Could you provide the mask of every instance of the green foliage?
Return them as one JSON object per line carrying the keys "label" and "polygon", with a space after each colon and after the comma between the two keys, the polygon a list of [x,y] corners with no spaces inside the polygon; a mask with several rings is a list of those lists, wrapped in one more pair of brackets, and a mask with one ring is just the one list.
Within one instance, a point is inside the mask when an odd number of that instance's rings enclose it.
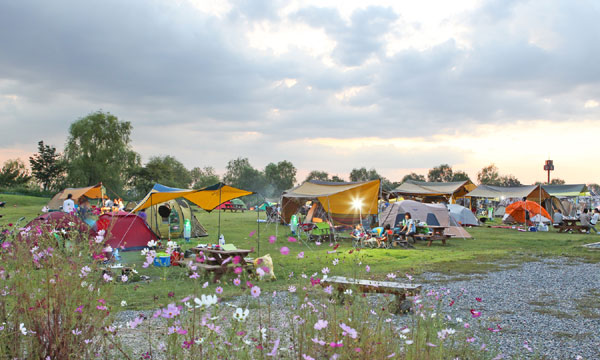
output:
{"label": "green foliage", "polygon": [[264,174],[252,166],[247,158],[237,158],[237,159],[229,161],[226,168],[226,172],[223,179],[226,184],[246,190],[257,192],[264,196],[264,190],[267,183]]}
{"label": "green foliage", "polygon": [[351,182],[360,182],[372,180],[380,179],[383,177],[382,176],[378,174],[376,170],[372,168],[372,169],[368,170],[364,167],[362,167],[358,169],[354,168],[350,173],[349,178]]}
{"label": "green foliage", "polygon": [[550,182],[551,185],[564,185],[566,183],[565,180],[558,178],[552,178]]}
{"label": "green foliage", "polygon": [[38,152],[29,158],[29,162],[32,170],[32,174],[42,186],[43,190],[57,190],[66,169],[66,163],[61,159],[61,155],[56,150],[55,146],[45,145],[43,141],[38,141]]}
{"label": "green foliage", "polygon": [[279,197],[283,191],[290,189],[295,185],[297,169],[291,162],[285,160],[277,163],[270,163],[265,167],[264,172],[266,180],[274,189],[273,193],[266,196],[274,196]]}
{"label": "green foliage", "polygon": [[207,166],[203,168],[197,167],[193,168],[190,172],[190,174],[192,181],[192,189],[199,189],[208,186],[213,185],[220,182],[220,179],[216,172],[214,168],[210,166]]}
{"label": "green foliage", "polygon": [[453,171],[451,166],[447,164],[442,164],[429,170],[428,175],[428,182],[448,182],[453,181]]}
{"label": "green foliage", "polygon": [[425,182],[426,180],[425,176],[420,174],[417,174],[413,172],[412,173],[405,175],[402,179],[402,183],[406,182],[408,180],[418,181]]}
{"label": "green foliage", "polygon": [[0,186],[9,187],[22,185],[27,183],[31,178],[31,177],[24,163],[19,159],[10,159],[5,161],[2,168],[0,170]]}
{"label": "green foliage", "polygon": [[460,171],[455,171],[452,176],[452,180],[450,181],[465,181],[470,180],[470,179],[467,173],[459,170]]}
{"label": "green foliage", "polygon": [[510,175],[501,176],[500,179],[500,185],[503,186],[517,186],[521,185],[521,183],[514,175],[508,174]]}
{"label": "green foliage", "polygon": [[148,174],[148,178],[154,183],[158,183],[167,186],[186,189],[186,188],[190,187],[192,180],[190,173],[180,161],[173,157],[168,155],[161,157],[157,156],[151,158],[145,166],[145,168]]}
{"label": "green foliage", "polygon": [[329,181],[329,174],[326,172],[324,171],[314,170],[310,172],[305,180],[306,181],[314,180],[325,181]]}
{"label": "green foliage", "polygon": [[502,176],[500,175],[497,167],[493,164],[483,168],[478,174],[478,181],[480,184],[500,186],[516,186],[521,185],[521,182],[514,176],[510,174]]}
{"label": "green foliage", "polygon": [[132,127],[128,121],[120,121],[115,115],[98,111],[79,119],[71,124],[65,151],[65,157],[68,162],[68,183],[72,186],[89,186],[101,182],[110,189],[118,193],[122,191],[127,181],[140,164],[140,156],[132,150],[130,144],[130,138]]}

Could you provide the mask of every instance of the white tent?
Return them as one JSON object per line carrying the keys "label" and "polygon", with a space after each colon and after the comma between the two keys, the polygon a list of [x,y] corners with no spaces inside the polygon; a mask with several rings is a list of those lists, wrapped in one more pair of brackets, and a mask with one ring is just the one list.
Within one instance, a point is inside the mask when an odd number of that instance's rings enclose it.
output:
{"label": "white tent", "polygon": [[463,226],[478,226],[479,222],[475,216],[470,210],[463,206],[456,204],[449,204],[448,207],[450,214],[457,223]]}

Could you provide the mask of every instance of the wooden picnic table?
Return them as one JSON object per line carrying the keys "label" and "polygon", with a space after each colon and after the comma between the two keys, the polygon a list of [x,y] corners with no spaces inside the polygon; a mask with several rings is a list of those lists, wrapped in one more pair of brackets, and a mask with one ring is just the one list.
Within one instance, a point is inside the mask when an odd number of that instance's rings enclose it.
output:
{"label": "wooden picnic table", "polygon": [[406,304],[406,297],[417,295],[421,289],[421,284],[407,284],[388,281],[379,281],[348,278],[341,276],[332,276],[321,281],[320,285],[324,287],[332,285],[338,292],[338,296],[343,299],[344,292],[348,289],[353,289],[365,293],[378,293],[391,294],[395,296],[395,301],[391,307],[392,312],[396,313],[405,312],[409,309],[411,304]]}
{"label": "wooden picnic table", "polygon": [[228,204],[224,204],[222,208],[223,211],[227,211],[228,210],[232,212],[236,212],[239,210],[243,213],[245,209],[243,205],[241,204],[236,204],[230,203]]}
{"label": "wooden picnic table", "polygon": [[563,221],[561,225],[555,225],[555,228],[557,228],[559,233],[568,232],[575,231],[573,232],[580,233],[585,233],[589,230],[581,225],[578,225],[579,219],[573,219],[563,218]]}
{"label": "wooden picnic table", "polygon": [[432,234],[417,236],[423,239],[428,241],[428,247],[430,247],[433,241],[441,240],[443,245],[446,245],[446,242],[451,236],[444,233],[448,226],[435,226],[431,225],[423,226],[417,225],[417,228],[423,228],[431,230]]}
{"label": "wooden picnic table", "polygon": [[[204,258],[204,262],[196,263],[196,267],[203,269],[207,273],[214,273],[213,282],[217,282],[225,273],[233,271],[235,267],[241,267],[252,273],[253,264],[246,261],[245,257],[253,251],[251,250],[241,249],[231,250],[227,250],[193,247],[190,250],[198,255],[203,254]],[[235,264],[234,265],[233,260],[237,256],[239,256],[239,263]]]}

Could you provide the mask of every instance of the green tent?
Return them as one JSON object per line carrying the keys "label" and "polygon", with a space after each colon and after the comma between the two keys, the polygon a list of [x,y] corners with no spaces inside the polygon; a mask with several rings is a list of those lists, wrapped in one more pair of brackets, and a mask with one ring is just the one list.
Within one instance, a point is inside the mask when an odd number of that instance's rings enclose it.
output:
{"label": "green tent", "polygon": [[267,207],[270,207],[277,204],[274,202],[270,202],[266,201],[257,208],[260,210],[261,210],[265,211]]}

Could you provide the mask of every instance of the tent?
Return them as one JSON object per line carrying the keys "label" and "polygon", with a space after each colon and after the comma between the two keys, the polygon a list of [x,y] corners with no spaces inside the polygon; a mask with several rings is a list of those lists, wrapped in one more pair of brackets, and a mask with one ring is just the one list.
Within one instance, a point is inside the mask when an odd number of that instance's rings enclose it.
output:
{"label": "tent", "polygon": [[61,191],[54,195],[54,196],[46,206],[51,210],[58,210],[62,207],[64,200],[66,200],[68,195],[71,194],[74,202],[77,203],[79,199],[83,196],[89,199],[99,199],[108,198],[105,194],[105,190],[101,183],[93,186],[78,188],[67,188]]}
{"label": "tent", "polygon": [[[84,222],[77,216],[72,214],[68,214],[60,211],[56,211],[43,214],[35,218],[24,227],[25,229],[29,228],[30,229],[24,237],[29,239],[35,236],[39,233],[38,230],[46,232],[50,232],[54,230],[59,230],[74,231],[78,234],[77,238],[81,240],[87,239],[90,236],[95,235],[95,232]],[[20,233],[19,237],[23,238]]]}
{"label": "tent", "polygon": [[398,187],[390,192],[396,196],[413,197],[425,198],[426,197],[444,197],[448,202],[453,202],[458,198],[464,197],[469,192],[475,189],[477,187],[469,180],[454,182],[424,182],[412,180],[407,180]]}
{"label": "tent", "polygon": [[197,219],[193,213],[188,203],[183,198],[177,198],[158,204],[153,205],[146,209],[147,218],[147,222],[150,228],[161,238],[166,238],[170,237],[177,238],[182,237],[183,233],[185,220],[189,220],[191,224],[191,237],[204,237],[209,235],[206,230]]}
{"label": "tent", "polygon": [[231,205],[232,204],[242,208],[243,210],[247,209],[247,207],[245,203],[240,199],[236,199],[238,198],[230,200],[224,202],[216,207],[215,209],[229,209],[229,208]]}
{"label": "tent", "polygon": [[264,201],[258,208],[258,210],[265,211],[267,207],[271,207],[277,204],[276,202]]}
{"label": "tent", "polygon": [[503,222],[509,224],[515,223],[519,223],[524,224],[526,221],[526,209],[530,214],[530,221],[534,223],[540,222],[545,223],[551,223],[551,217],[547,211],[539,204],[531,201],[519,201],[514,203],[513,203],[506,207],[505,214],[503,217]]}
{"label": "tent", "polygon": [[474,197],[500,199],[517,198],[520,200],[525,197],[530,201],[540,202],[550,198],[550,195],[539,185],[504,187],[500,186],[484,185],[482,184],[464,196],[469,197]]}
{"label": "tent", "polygon": [[550,195],[559,198],[575,197],[586,196],[591,196],[585,184],[565,184],[563,185],[543,185],[542,188]]}
{"label": "tent", "polygon": [[403,201],[392,203],[380,214],[380,226],[384,226],[388,224],[393,227],[402,222],[406,213],[409,211],[413,219],[423,222],[433,226],[450,226],[444,233],[456,237],[471,238],[471,235],[451,218],[448,208],[442,204],[428,204],[410,200],[403,200]]}
{"label": "tent", "polygon": [[138,204],[133,210],[133,213],[149,207],[153,205],[158,204],[181,197],[197,205],[207,211],[211,211],[224,202],[240,197],[253,194],[253,192],[235,188],[222,183],[218,183],[214,185],[195,190],[180,189],[168,187],[160,184],[155,184],[151,191]]}
{"label": "tent", "polygon": [[478,226],[479,222],[475,216],[472,211],[465,207],[457,204],[448,204],[447,207],[450,212],[450,216],[459,224],[463,226],[469,225],[470,226]]}
{"label": "tent", "polygon": [[503,217],[505,213],[506,209],[506,206],[502,205],[498,205],[493,213],[494,217]]}
{"label": "tent", "polygon": [[378,212],[378,200],[380,192],[380,180],[375,180],[363,182],[329,182],[313,180],[307,181],[300,185],[283,193],[281,199],[281,207],[282,217],[286,224],[290,222],[292,215],[296,214],[300,208],[308,201],[318,201],[334,223],[341,224],[349,224],[358,223],[360,216],[364,218],[370,215],[376,215]]}
{"label": "tent", "polygon": [[97,222],[98,230],[106,230],[105,239],[105,244],[109,245],[113,248],[124,248],[124,250],[139,250],[144,248],[150,240],[158,240],[158,235],[154,233],[143,219],[135,214],[120,211],[106,213],[100,216]]}

